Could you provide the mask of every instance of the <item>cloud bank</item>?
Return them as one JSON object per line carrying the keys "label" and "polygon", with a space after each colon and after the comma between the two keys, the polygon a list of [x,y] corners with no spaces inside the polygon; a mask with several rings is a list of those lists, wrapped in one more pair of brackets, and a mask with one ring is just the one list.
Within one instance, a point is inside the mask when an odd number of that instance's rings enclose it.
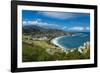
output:
{"label": "cloud bank", "polygon": [[89,27],[85,27],[79,26],[74,26],[76,27],[71,27],[67,29],[70,31],[89,31],[91,29]]}
{"label": "cloud bank", "polygon": [[50,28],[54,29],[57,28],[61,28],[59,25],[51,23],[43,22],[39,19],[35,20],[28,21],[30,20],[26,21],[28,20],[25,21],[25,20],[22,22],[23,26],[30,25],[34,25],[39,26],[45,28]]}
{"label": "cloud bank", "polygon": [[76,17],[78,17],[79,14],[68,13],[60,12],[38,12],[38,13],[48,17],[60,19],[68,19]]}

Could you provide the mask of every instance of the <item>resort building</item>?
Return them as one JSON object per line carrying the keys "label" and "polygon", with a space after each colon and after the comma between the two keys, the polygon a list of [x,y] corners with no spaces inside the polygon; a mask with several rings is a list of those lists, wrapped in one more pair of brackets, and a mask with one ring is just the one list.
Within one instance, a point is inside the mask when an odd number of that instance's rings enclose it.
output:
{"label": "resort building", "polygon": [[34,40],[47,40],[48,38],[46,36],[40,35],[33,35],[32,38]]}

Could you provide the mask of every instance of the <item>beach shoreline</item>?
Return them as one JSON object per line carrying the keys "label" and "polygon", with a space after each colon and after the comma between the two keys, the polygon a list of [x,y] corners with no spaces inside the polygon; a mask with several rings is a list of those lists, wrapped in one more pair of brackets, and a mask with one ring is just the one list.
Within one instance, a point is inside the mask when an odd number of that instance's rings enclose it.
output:
{"label": "beach shoreline", "polygon": [[61,37],[57,37],[51,40],[51,43],[59,47],[64,50],[68,48],[66,48],[64,47],[58,43],[58,41],[60,38],[67,37],[65,36],[61,36]]}
{"label": "beach shoreline", "polygon": [[[68,50],[74,50],[77,48],[70,49],[63,46],[58,43],[58,41],[61,37],[62,38],[67,36],[61,36],[59,37],[53,38],[51,41],[51,43],[59,47],[63,50],[67,51]],[[87,43],[89,43],[89,41],[86,42],[85,41],[83,45]],[[77,49],[80,49],[80,47],[85,47],[83,46],[79,46]]]}

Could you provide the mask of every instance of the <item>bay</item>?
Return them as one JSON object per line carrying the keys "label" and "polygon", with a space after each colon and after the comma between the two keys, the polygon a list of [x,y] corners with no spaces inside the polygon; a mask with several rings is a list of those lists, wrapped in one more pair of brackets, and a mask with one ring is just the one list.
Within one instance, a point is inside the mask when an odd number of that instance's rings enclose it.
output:
{"label": "bay", "polygon": [[57,38],[57,43],[65,48],[71,48],[69,49],[75,48],[79,48],[77,47],[82,46],[85,42],[89,42],[90,40],[90,33],[86,33],[88,32],[84,33],[77,33],[72,36],[64,36],[58,39]]}

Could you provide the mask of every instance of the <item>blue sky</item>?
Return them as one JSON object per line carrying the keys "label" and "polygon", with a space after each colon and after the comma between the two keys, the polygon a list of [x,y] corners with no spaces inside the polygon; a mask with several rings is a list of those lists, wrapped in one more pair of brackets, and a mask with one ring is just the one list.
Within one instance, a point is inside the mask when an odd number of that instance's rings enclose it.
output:
{"label": "blue sky", "polygon": [[58,29],[66,31],[76,31],[85,32],[89,32],[90,30],[90,14],[88,13],[82,13],[68,12],[58,12],[48,11],[50,12],[44,11],[35,11],[27,10],[23,10],[22,13],[22,18],[23,26],[28,25],[36,25],[41,27],[54,29]]}

